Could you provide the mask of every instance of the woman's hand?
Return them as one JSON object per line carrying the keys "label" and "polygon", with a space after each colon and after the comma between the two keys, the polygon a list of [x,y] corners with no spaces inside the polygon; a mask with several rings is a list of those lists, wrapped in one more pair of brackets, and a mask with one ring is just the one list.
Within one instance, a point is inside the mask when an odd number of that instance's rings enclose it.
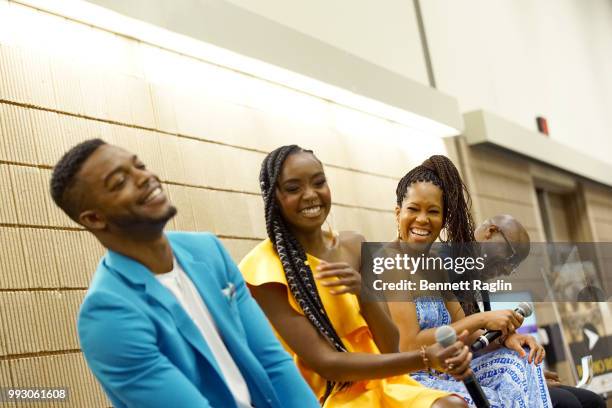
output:
{"label": "woman's hand", "polygon": [[[320,283],[323,286],[331,288],[330,293],[334,295],[339,295],[347,293],[351,293],[356,295],[359,297],[361,293],[361,274],[345,262],[341,262],[329,263],[322,261],[317,267],[314,277],[318,280],[325,280]],[[335,279],[328,279],[330,278],[337,278]]]}
{"label": "woman's hand", "polygon": [[544,370],[544,376],[547,383],[548,387],[562,385],[559,378],[557,373],[552,371],[546,370]]}
{"label": "woman's hand", "polygon": [[527,346],[530,350],[528,358],[528,362],[531,363],[540,364],[543,360],[545,356],[545,351],[543,347],[537,343],[534,337],[517,333],[510,334],[504,342],[504,346],[510,349],[518,352],[521,357],[525,357],[526,353],[523,347]]}
{"label": "woman's hand", "polygon": [[471,361],[473,356],[468,347],[464,343],[468,335],[467,329],[459,336],[457,341],[451,346],[444,348],[438,343],[433,344],[425,349],[426,356],[429,360],[432,369],[442,372],[446,372],[459,381],[463,379],[472,373],[470,366]]}
{"label": "woman's hand", "polygon": [[483,314],[484,324],[483,328],[492,331],[501,331],[503,336],[513,333],[518,328],[521,326],[524,319],[520,314],[512,310],[508,309],[507,310],[503,310],[484,312]]}

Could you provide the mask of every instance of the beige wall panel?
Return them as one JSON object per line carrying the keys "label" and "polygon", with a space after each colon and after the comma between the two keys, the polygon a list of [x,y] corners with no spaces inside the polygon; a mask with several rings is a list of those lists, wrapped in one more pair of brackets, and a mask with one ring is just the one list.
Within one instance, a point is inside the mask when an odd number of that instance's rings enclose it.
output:
{"label": "beige wall panel", "polygon": [[596,231],[597,237],[599,242],[612,242],[612,223],[608,222],[599,222],[595,222],[596,227]]}
{"label": "beige wall panel", "polygon": [[[23,249],[25,256],[25,264],[26,268],[21,272],[24,277],[21,288],[56,288],[60,286],[59,275],[56,261],[57,247],[62,241],[58,239],[59,231],[40,229],[22,228],[20,233]],[[81,252],[75,252],[73,256],[78,259]]]}
{"label": "beige wall panel", "polygon": [[215,170],[221,182],[221,187],[223,188],[260,194],[259,177],[260,168],[265,156],[263,153],[237,149],[231,147],[216,145],[215,148],[217,160],[211,160],[211,165],[217,167]]}
{"label": "beige wall panel", "polygon": [[[11,369],[8,361],[4,360],[0,360],[0,387],[11,387],[14,385],[11,376]],[[21,403],[18,405],[14,402],[6,402],[2,404],[2,408],[13,408],[24,407]]]}
{"label": "beige wall panel", "polygon": [[1,360],[0,363],[0,384],[3,386],[8,386],[12,385],[12,382],[10,372],[9,364],[7,360]]}
{"label": "beige wall panel", "polygon": [[27,287],[28,281],[26,273],[25,258],[22,246],[20,232],[18,228],[0,227],[0,289],[9,289],[21,287]]}
{"label": "beige wall panel", "polygon": [[81,291],[76,292],[70,291],[43,291],[29,292],[21,291],[19,292],[0,292],[4,311],[11,319],[8,324],[7,348],[4,354],[23,354],[47,351],[70,350],[79,348],[75,324],[79,304],[85,292]]}
{"label": "beige wall panel", "polygon": [[105,97],[110,119],[123,124],[130,124],[132,121],[132,117],[130,105],[131,99],[127,91],[130,85],[129,77],[126,75],[118,73],[110,73],[106,76],[105,91]]}
{"label": "beige wall panel", "polygon": [[369,240],[380,242],[390,241],[396,238],[397,234],[397,225],[394,213],[392,212],[383,212],[364,210],[360,210],[360,214],[364,219],[366,223],[366,238]]}
{"label": "beige wall panel", "polygon": [[585,183],[584,188],[585,200],[587,208],[587,212],[589,216],[593,230],[594,240],[601,242],[612,242],[612,191],[607,188],[589,183]]}
{"label": "beige wall panel", "polygon": [[245,200],[250,220],[251,220],[253,238],[258,238],[262,239],[267,237],[265,218],[264,205],[263,199],[260,194],[256,196],[250,196]]}
{"label": "beige wall panel", "polygon": [[587,204],[591,213],[591,217],[596,221],[594,222],[601,221],[612,221],[612,205],[608,206],[607,204],[602,201],[591,200]]}
{"label": "beige wall panel", "polygon": [[80,86],[81,80],[79,67],[71,61],[57,58],[51,59],[51,66],[56,105],[52,108],[65,112],[69,112],[77,114],[84,114],[83,107],[85,106]]}
{"label": "beige wall panel", "polygon": [[189,192],[190,188],[176,185],[165,185],[165,189],[170,200],[177,209],[178,211],[177,215],[174,219],[173,229],[181,230],[194,231],[195,229],[195,220],[191,205],[190,195]]}
{"label": "beige wall panel", "polygon": [[4,104],[0,104],[0,136],[0,160],[22,163],[37,163],[37,150],[33,141],[33,137],[30,116],[27,109],[16,106]]}
{"label": "beige wall panel", "polygon": [[73,407],[77,408],[86,407],[107,407],[111,405],[104,395],[100,387],[87,367],[81,353],[71,353],[58,355],[17,359],[11,362],[11,368],[14,379],[14,383],[23,386],[70,387],[70,396],[67,402],[57,404],[58,407]]}
{"label": "beige wall panel", "polygon": [[120,97],[125,97],[127,92],[128,101],[131,114],[131,119],[129,123],[148,128],[155,128],[155,117],[150,93],[150,89],[147,82],[144,79],[132,76],[126,76],[125,80],[127,88],[118,93]]}
{"label": "beige wall panel", "polygon": [[82,90],[83,104],[82,108],[85,115],[91,117],[107,120],[111,119],[110,114],[110,110],[106,100],[106,89],[110,73],[103,69],[94,66],[90,66],[86,69],[80,70],[80,86]]}
{"label": "beige wall panel", "polygon": [[6,342],[6,349],[2,351],[3,355],[8,355],[17,354],[25,350],[30,350],[41,351],[36,349],[36,334],[33,330],[32,324],[36,325],[39,322],[33,322],[32,293],[28,292],[0,292],[0,312],[3,318],[2,324],[4,333],[7,333]]}
{"label": "beige wall panel", "polygon": [[155,121],[155,128],[159,130],[171,133],[177,133],[178,129],[174,104],[174,89],[170,85],[151,83],[149,85]]}
{"label": "beige wall panel", "polygon": [[41,170],[43,182],[43,189],[42,193],[44,201],[47,207],[48,219],[48,224],[68,228],[82,228],[82,226],[74,221],[67,215],[56,205],[51,196],[49,191],[51,178],[52,174],[52,170]]}
{"label": "beige wall panel", "polygon": [[53,231],[55,255],[59,277],[59,286],[65,288],[84,288],[88,286],[90,281],[105,250],[93,235],[88,232],[82,231]]}
{"label": "beige wall panel", "polygon": [[[207,130],[210,120],[218,120],[216,113],[208,105],[204,97],[195,93],[194,89],[180,89],[175,92],[176,98],[174,102],[176,117],[177,129],[179,134],[195,137],[205,138],[209,140],[215,136],[214,132],[210,132],[210,125]],[[228,139],[227,143],[232,143]]]}
{"label": "beige wall panel", "polygon": [[589,183],[585,185],[585,193],[589,201],[595,201],[605,205],[612,209],[612,189],[601,186],[594,185]]}
{"label": "beige wall panel", "polygon": [[223,244],[230,254],[235,263],[238,264],[246,254],[256,246],[260,242],[259,240],[227,239],[221,239]]}
{"label": "beige wall panel", "polygon": [[30,109],[30,121],[32,128],[33,138],[33,143],[37,146],[38,160],[36,164],[53,165],[59,160],[65,151],[66,144],[62,129],[61,122],[61,115],[54,112],[50,112],[33,109]]}
{"label": "beige wall panel", "polygon": [[14,224],[18,223],[16,211],[15,198],[13,193],[10,172],[10,166],[8,165],[0,164],[0,197],[2,197],[2,205],[0,205],[0,222]]}
{"label": "beige wall panel", "polygon": [[47,211],[48,195],[48,184],[44,183],[43,170],[34,168],[19,166],[10,166],[12,189],[17,207],[16,210],[19,223],[30,225],[48,225],[49,221],[49,216]]}
{"label": "beige wall panel", "polygon": [[391,211],[387,212],[368,210],[338,206],[332,207],[332,214],[330,221],[334,230],[341,231],[354,231],[361,234],[369,241],[388,241],[396,238],[396,226],[394,214]]}
{"label": "beige wall panel", "polygon": [[[356,122],[362,124],[366,119],[373,123],[364,130],[351,127],[349,123],[356,113],[329,105],[316,114],[309,112],[301,106],[293,107],[300,114],[297,118],[295,113],[262,111],[211,98],[206,95],[197,95],[195,89],[177,89],[174,95],[176,99],[175,107],[179,133],[194,137],[268,151],[290,142],[312,150],[325,163],[399,177],[430,154],[444,152],[443,143],[431,140],[436,147],[435,151],[411,155],[417,159],[410,160],[410,156],[396,145],[401,139],[393,137],[406,132],[402,127],[362,114]],[[422,140],[414,138],[414,150],[421,150]],[[411,143],[410,136],[404,135],[403,143]],[[364,135],[355,135],[361,131]],[[277,101],[276,106],[283,104]],[[386,160],[378,160],[382,156]]]}
{"label": "beige wall panel", "polygon": [[[43,351],[56,350],[65,348],[60,345],[68,340],[62,339],[57,342],[59,336],[66,335],[67,331],[64,328],[63,321],[66,317],[61,312],[57,306],[57,303],[52,300],[49,292],[43,292],[37,291],[32,293],[33,297],[32,303],[33,305],[33,313],[34,318],[30,324],[36,321],[36,326],[34,331],[36,334],[36,341],[39,349]],[[52,335],[52,331],[55,331],[55,336]]]}
{"label": "beige wall panel", "polygon": [[[0,310],[0,317],[2,320],[0,323],[1,330],[0,331],[0,356],[5,356],[9,354],[9,350],[13,347],[12,345],[15,340],[16,333],[11,329],[12,324],[11,317],[8,310],[5,306],[5,303],[9,303],[7,299],[3,297],[0,297],[0,306],[3,306]],[[0,360],[0,364],[1,363],[6,360]]]}
{"label": "beige wall panel", "polygon": [[2,296],[0,296],[0,326],[2,330],[0,330],[0,355],[3,356],[9,355],[15,347],[14,345],[22,334],[18,329],[18,327],[13,327],[14,318],[12,313],[13,309],[9,309],[9,304],[11,304],[13,299],[12,297],[14,292],[2,292]]}
{"label": "beige wall panel", "polygon": [[532,243],[537,242],[544,242],[546,241],[540,229],[539,228],[529,227],[531,228],[526,228],[526,230],[529,236]]}
{"label": "beige wall panel", "polygon": [[259,166],[264,156],[259,153],[216,144],[178,137],[177,142],[180,153],[180,160],[184,169],[185,179],[176,181],[193,185],[204,186],[241,191],[259,192],[258,179]]}
{"label": "beige wall panel", "polygon": [[29,89],[29,103],[36,106],[50,107],[55,105],[55,96],[52,81],[52,77],[50,61],[49,57],[40,53],[29,52],[24,50],[22,52],[22,63],[24,71],[24,75],[27,80],[26,85]]}
{"label": "beige wall panel", "polygon": [[330,226],[335,231],[355,231],[363,235],[369,240],[369,236],[367,235],[365,219],[360,216],[358,209],[354,208],[337,205],[332,205],[330,214],[328,218],[330,225],[324,225],[323,229],[327,230]]}
{"label": "beige wall panel", "polygon": [[0,90],[0,98],[17,102],[26,103],[30,103],[28,82],[24,74],[22,59],[22,53],[20,49],[4,45],[0,45],[0,67],[2,80]]}
{"label": "beige wall panel", "polygon": [[[111,131],[113,134],[112,139],[106,142],[113,143],[136,155],[147,167],[151,171],[162,177],[165,167],[163,163],[163,157],[159,139],[167,136],[160,134],[156,132],[122,126],[112,126]],[[177,166],[178,162],[173,165]]]}
{"label": "beige wall panel", "polygon": [[[217,192],[205,189],[193,188],[188,188],[188,195],[190,203],[190,208],[193,213],[195,224],[195,231],[215,231],[215,221],[212,216],[214,209],[212,209],[213,202],[209,196],[217,194]],[[179,214],[182,210],[178,208]]]}
{"label": "beige wall panel", "polygon": [[526,180],[531,180],[529,172],[529,162],[522,160],[517,160],[517,156],[503,152],[484,146],[472,146],[469,151],[469,163],[474,169],[499,174],[503,176],[519,178]]}
{"label": "beige wall panel", "polygon": [[184,179],[176,181],[192,185],[205,186],[211,186],[211,184],[207,182],[211,176],[214,177],[214,174],[205,174],[207,173],[205,169],[206,164],[211,162],[205,158],[209,155],[209,144],[204,144],[199,141],[190,139],[178,139],[177,142],[180,154],[180,162],[184,170]]}
{"label": "beige wall panel", "polygon": [[[53,165],[63,152],[75,144],[87,138],[100,136],[113,143],[137,153],[151,169],[163,176],[166,171],[176,177],[170,180],[196,185],[203,185],[242,191],[259,192],[257,176],[264,155],[261,153],[171,136],[143,130],[121,126],[106,124],[68,116],[61,116],[61,125],[67,132],[58,131],[61,139],[53,145],[56,152],[42,160],[31,157],[13,157],[12,160],[27,163]],[[389,196],[386,190],[394,191],[395,180],[354,173],[328,166],[327,171],[333,179],[336,173],[340,180],[333,184],[340,187],[335,195],[340,202],[374,208],[381,207],[378,197]],[[56,127],[55,120],[58,114],[5,105],[3,106],[21,115],[26,114],[34,115],[37,132],[46,132],[42,126],[48,117],[51,126]],[[41,138],[41,151],[47,150],[42,147],[50,142],[43,135],[20,139],[28,142],[24,150],[32,152],[32,141]],[[354,186],[364,186],[377,192],[366,194],[353,194]],[[62,214],[56,213],[54,206],[51,212],[66,226],[74,226]],[[29,119],[25,117],[15,123],[28,123]],[[362,180],[350,182],[351,177],[364,178]],[[61,149],[57,149],[57,145],[63,145]]]}
{"label": "beige wall panel", "polygon": [[[5,360],[0,360],[0,387],[9,387],[13,386],[9,365],[9,361]],[[16,406],[15,403],[8,403],[3,403],[3,408],[6,407],[14,408]]]}
{"label": "beige wall panel", "polygon": [[[386,138],[380,136],[407,132],[401,126],[335,106],[313,97],[282,88],[274,88],[277,95],[287,102],[283,112],[278,112],[278,99],[267,96],[265,100],[253,102],[255,91],[248,102],[257,108],[236,105],[198,91],[197,86],[171,93],[176,100],[174,108],[179,116],[178,127],[181,134],[269,151],[287,142],[287,135],[291,135],[291,140],[308,148],[313,148],[323,160],[340,166],[400,176],[409,168],[421,161],[422,157],[412,163],[397,147],[395,139],[391,138],[387,146],[384,142]],[[61,61],[54,61],[55,85],[60,110],[79,114],[83,113],[104,119],[107,111],[109,119],[123,123],[151,127],[155,126],[148,86],[141,79],[116,73],[83,79],[83,72],[89,72],[90,67],[69,66],[65,67]],[[83,134],[95,134],[97,130],[74,129],[75,124],[66,124],[67,145],[71,146],[84,139]],[[360,115],[360,121],[369,120],[372,125],[362,129],[364,140],[355,140],[357,129],[347,128],[347,115]],[[80,100],[90,98],[98,93],[95,87],[105,82],[104,88],[107,110],[92,105],[91,101],[84,103]],[[258,94],[265,94],[272,85],[266,84]],[[135,108],[125,105],[136,97]],[[127,97],[121,91],[126,89],[134,91]],[[248,77],[246,81],[254,81],[261,87],[261,81]],[[70,107],[78,104],[86,107],[81,109]],[[241,75],[231,72],[235,80]],[[367,149],[363,148],[364,141],[369,145]],[[385,157],[384,161],[377,160],[378,157]],[[71,81],[80,80],[76,85]],[[135,115],[141,119],[134,120]]]}
{"label": "beige wall panel", "polygon": [[499,214],[510,214],[512,215],[527,228],[537,229],[538,227],[535,217],[536,208],[528,205],[509,202],[503,200],[493,199],[486,197],[477,196],[481,205],[482,213],[480,216],[482,220],[486,219]]}
{"label": "beige wall panel", "polygon": [[328,167],[326,173],[333,198],[335,202],[369,208],[374,208],[384,210],[392,210],[395,206],[395,191],[399,180],[348,171],[347,170]]}
{"label": "beige wall panel", "polygon": [[213,233],[235,237],[262,238],[265,237],[265,224],[263,207],[263,203],[260,196],[238,193],[219,192],[209,195],[211,203],[210,210],[210,216],[215,226]]}
{"label": "beige wall panel", "polygon": [[473,172],[474,180],[477,186],[478,194],[482,196],[493,197],[509,201],[531,205],[535,205],[532,201],[532,192],[533,186],[531,182],[523,179],[519,179],[505,175],[480,170]]}
{"label": "beige wall panel", "polygon": [[183,159],[180,152],[179,147],[180,138],[168,135],[160,134],[158,138],[162,155],[162,161],[163,165],[161,169],[153,168],[151,169],[156,172],[161,176],[163,180],[173,180],[178,181],[186,179],[183,163]]}
{"label": "beige wall panel", "polygon": [[[175,90],[175,108],[178,130],[180,134],[203,139],[216,141],[227,144],[268,151],[285,144],[290,140],[298,144],[309,139],[299,136],[306,133],[302,128],[279,114],[275,115],[246,106],[236,104],[220,98],[212,98],[210,94],[205,91],[198,93],[198,89],[181,87]],[[308,144],[303,147],[312,147]],[[240,79],[237,73],[236,79]]]}

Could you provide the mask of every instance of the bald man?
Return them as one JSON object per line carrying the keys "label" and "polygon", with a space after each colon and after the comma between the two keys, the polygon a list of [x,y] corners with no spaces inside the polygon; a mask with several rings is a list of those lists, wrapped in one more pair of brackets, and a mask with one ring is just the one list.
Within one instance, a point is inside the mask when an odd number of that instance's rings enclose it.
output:
{"label": "bald man", "polygon": [[[486,280],[510,275],[530,253],[530,238],[524,226],[511,215],[504,214],[495,216],[486,220],[475,230],[474,238],[481,243],[501,244],[499,245],[486,245],[481,249],[487,256],[487,263],[485,272],[481,279]],[[554,408],[605,408],[606,405],[602,397],[590,391],[573,387],[562,385],[556,373],[545,371],[547,381],[551,399]]]}
{"label": "bald man", "polygon": [[510,275],[530,253],[530,239],[526,230],[520,222],[510,215],[505,214],[503,215],[498,215],[484,221],[481,225],[477,227],[474,233],[474,237],[479,243],[494,244],[496,245],[486,245],[482,247],[482,255],[487,255],[487,263],[484,273],[481,277],[485,280]]}

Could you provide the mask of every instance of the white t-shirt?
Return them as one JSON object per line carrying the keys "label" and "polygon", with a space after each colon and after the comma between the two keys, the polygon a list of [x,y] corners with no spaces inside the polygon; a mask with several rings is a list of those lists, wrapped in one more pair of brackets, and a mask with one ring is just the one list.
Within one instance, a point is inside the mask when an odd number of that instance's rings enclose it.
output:
{"label": "white t-shirt", "polygon": [[159,282],[168,288],[194,322],[208,345],[221,370],[226,382],[236,401],[239,408],[252,408],[250,393],[245,380],[220,336],[214,321],[205,303],[191,280],[175,259],[172,272],[155,275]]}

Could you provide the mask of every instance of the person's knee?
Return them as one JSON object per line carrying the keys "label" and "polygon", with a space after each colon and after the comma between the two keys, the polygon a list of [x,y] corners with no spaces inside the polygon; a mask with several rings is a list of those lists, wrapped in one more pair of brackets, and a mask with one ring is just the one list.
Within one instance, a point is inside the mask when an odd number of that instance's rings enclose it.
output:
{"label": "person's knee", "polygon": [[465,400],[455,395],[445,397],[441,398],[435,401],[431,408],[467,408],[468,406]]}
{"label": "person's knee", "polygon": [[581,408],[583,407],[580,401],[569,391],[560,387],[556,387],[552,386],[554,387],[549,387],[549,392],[551,399],[554,408]]}

